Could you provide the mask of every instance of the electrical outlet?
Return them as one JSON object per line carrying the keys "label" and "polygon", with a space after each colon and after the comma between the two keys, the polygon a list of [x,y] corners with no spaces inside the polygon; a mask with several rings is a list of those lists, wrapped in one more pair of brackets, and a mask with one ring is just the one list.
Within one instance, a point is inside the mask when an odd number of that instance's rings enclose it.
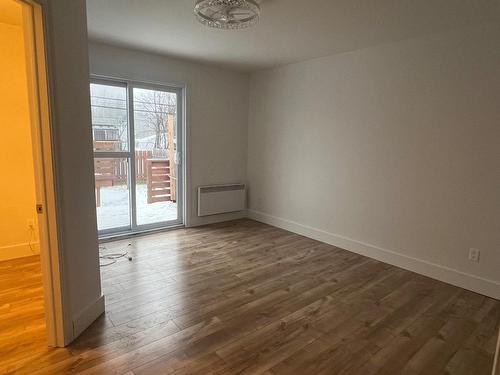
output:
{"label": "electrical outlet", "polygon": [[470,248],[469,251],[469,260],[473,262],[479,263],[480,257],[480,250],[474,248]]}
{"label": "electrical outlet", "polygon": [[36,229],[35,228],[34,220],[30,219],[27,220],[27,225],[28,229],[32,230]]}

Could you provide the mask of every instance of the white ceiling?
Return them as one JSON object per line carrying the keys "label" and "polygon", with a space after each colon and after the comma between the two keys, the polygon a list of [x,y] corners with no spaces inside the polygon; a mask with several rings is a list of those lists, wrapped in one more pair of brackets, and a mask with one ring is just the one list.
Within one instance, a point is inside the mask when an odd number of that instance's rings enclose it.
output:
{"label": "white ceiling", "polygon": [[209,63],[244,71],[252,71],[390,42],[481,23],[500,21],[500,0],[261,0],[262,13],[261,22],[252,28],[244,30],[215,30],[199,24],[193,14],[194,0],[87,0],[89,37],[94,40],[201,62]]}

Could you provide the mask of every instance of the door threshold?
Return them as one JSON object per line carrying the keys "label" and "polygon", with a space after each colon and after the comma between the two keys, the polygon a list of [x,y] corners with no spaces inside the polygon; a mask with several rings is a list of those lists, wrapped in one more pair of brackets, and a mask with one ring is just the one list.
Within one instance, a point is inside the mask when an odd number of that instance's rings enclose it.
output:
{"label": "door threshold", "polygon": [[158,233],[165,232],[178,229],[185,228],[185,224],[177,224],[171,226],[144,230],[132,231],[128,231],[126,232],[109,234],[101,236],[98,239],[99,243],[105,243],[114,241],[121,240],[153,234]]}

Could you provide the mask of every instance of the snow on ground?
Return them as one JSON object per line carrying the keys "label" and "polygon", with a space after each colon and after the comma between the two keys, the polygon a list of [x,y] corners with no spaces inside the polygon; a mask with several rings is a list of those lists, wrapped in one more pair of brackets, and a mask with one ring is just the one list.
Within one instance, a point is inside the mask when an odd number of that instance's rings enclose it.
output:
{"label": "snow on ground", "polygon": [[[120,186],[106,187],[101,187],[101,206],[97,208],[97,213],[98,229],[102,230],[126,226],[130,226],[129,197],[129,193],[127,185],[118,185]],[[137,224],[140,225],[168,221],[177,219],[177,204],[170,201],[147,204],[147,188],[146,184],[138,184],[136,192],[137,206]]]}

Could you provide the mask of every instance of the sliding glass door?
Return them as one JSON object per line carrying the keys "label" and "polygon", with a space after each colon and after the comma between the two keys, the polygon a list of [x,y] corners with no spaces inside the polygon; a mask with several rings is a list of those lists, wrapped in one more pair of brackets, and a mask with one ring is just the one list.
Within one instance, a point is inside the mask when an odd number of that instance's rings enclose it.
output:
{"label": "sliding glass door", "polygon": [[182,180],[180,172],[181,152],[181,123],[182,115],[181,90],[160,86],[103,80],[93,80],[90,87],[91,97],[97,215],[99,234],[104,235],[139,231],[182,224]]}

